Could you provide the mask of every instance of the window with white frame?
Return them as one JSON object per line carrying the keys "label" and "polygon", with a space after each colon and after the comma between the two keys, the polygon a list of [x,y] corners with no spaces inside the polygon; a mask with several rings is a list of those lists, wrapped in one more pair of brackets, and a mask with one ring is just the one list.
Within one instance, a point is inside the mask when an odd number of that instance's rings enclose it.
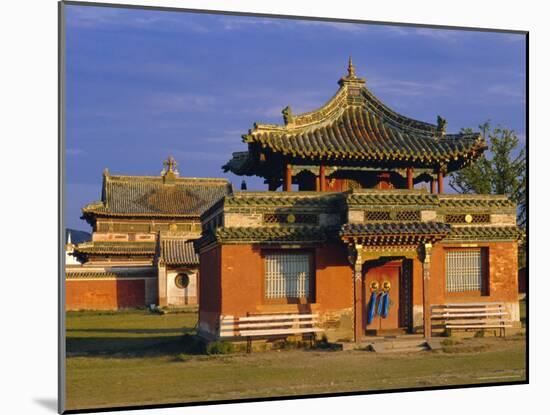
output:
{"label": "window with white frame", "polygon": [[479,250],[450,250],[446,252],[446,292],[453,293],[458,292],[477,291],[481,291],[483,287],[484,270],[483,269],[483,252],[480,248]]}
{"label": "window with white frame", "polygon": [[309,297],[310,291],[311,267],[311,255],[307,253],[271,253],[265,254],[265,298],[270,299],[299,298]]}

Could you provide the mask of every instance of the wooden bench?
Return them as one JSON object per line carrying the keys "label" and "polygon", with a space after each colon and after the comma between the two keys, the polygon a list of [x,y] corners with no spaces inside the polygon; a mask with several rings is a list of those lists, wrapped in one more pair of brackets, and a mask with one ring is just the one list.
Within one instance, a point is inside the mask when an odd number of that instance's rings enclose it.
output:
{"label": "wooden bench", "polygon": [[310,313],[291,314],[289,313],[277,313],[273,314],[260,314],[248,315],[244,317],[220,316],[220,338],[234,340],[247,340],[247,352],[251,352],[252,339],[286,337],[290,335],[310,334],[313,342],[315,338],[316,333],[324,331],[318,327],[319,323],[318,315]]}
{"label": "wooden bench", "polygon": [[513,326],[512,325],[505,307],[502,303],[464,303],[462,304],[452,304],[432,305],[431,311],[432,331],[442,330],[451,332],[455,330],[483,330],[492,329],[499,332],[500,336],[505,336],[505,329]]}

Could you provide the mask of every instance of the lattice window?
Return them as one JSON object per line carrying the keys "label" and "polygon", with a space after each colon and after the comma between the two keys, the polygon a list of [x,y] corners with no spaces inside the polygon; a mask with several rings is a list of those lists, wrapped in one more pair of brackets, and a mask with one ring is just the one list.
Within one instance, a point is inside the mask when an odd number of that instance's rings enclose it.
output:
{"label": "lattice window", "polygon": [[303,298],[309,296],[311,272],[311,255],[298,253],[271,253],[265,255],[265,297],[269,299],[294,298]]}
{"label": "lattice window", "polygon": [[312,214],[295,214],[289,213],[287,214],[264,214],[263,219],[264,223],[271,224],[306,224],[317,225],[319,221],[318,215]]}
{"label": "lattice window", "polygon": [[464,224],[465,223],[490,223],[490,214],[446,214],[445,217],[445,221],[448,223]]}
{"label": "lattice window", "polygon": [[421,219],[420,215],[420,211],[401,211],[396,213],[396,217],[398,221],[418,221]]}
{"label": "lattice window", "polygon": [[451,293],[454,292],[477,291],[481,291],[483,284],[483,259],[482,250],[454,250],[446,252],[446,291]]}
{"label": "lattice window", "polygon": [[421,218],[420,211],[365,211],[365,221],[419,221]]}
{"label": "lattice window", "polygon": [[390,219],[390,212],[388,211],[369,211],[365,212],[365,220],[368,221],[389,221]]}

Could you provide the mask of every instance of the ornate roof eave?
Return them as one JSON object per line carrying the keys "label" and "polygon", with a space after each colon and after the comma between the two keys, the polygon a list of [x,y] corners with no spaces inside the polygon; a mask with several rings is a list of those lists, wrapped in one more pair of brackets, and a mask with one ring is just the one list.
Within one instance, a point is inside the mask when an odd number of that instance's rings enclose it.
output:
{"label": "ornate roof eave", "polygon": [[[459,169],[476,159],[487,149],[487,145],[479,134],[445,134],[446,121],[438,116],[438,125],[428,123],[406,117],[390,109],[365,87],[365,81],[355,75],[355,69],[350,61],[348,75],[339,81],[340,87],[336,94],[323,106],[313,111],[297,115],[293,115],[289,106],[283,110],[285,125],[255,123],[253,128],[243,136],[243,141],[249,144],[248,164],[237,166],[231,161],[224,166],[225,171],[230,170],[237,174],[258,175],[261,168],[258,164],[257,155],[249,153],[254,145],[285,158],[289,163],[306,164],[312,160],[330,162],[330,164],[367,164],[383,168],[385,164],[400,164],[408,167],[427,168],[449,172]],[[356,123],[358,111],[363,111],[370,114],[357,125],[352,126],[345,123]],[[326,129],[336,129],[331,133]],[[338,136],[344,133],[344,138]]]}
{"label": "ornate roof eave", "polygon": [[299,226],[295,227],[236,227],[218,228],[203,235],[196,243],[199,248],[215,242],[222,244],[251,244],[274,245],[297,244],[312,244],[325,243],[336,236],[337,230],[332,228],[324,227]]}
{"label": "ornate roof eave", "polygon": [[448,235],[451,229],[450,225],[438,222],[414,222],[412,223],[387,223],[355,224],[347,224],[343,225],[340,231],[340,237],[343,242],[350,244],[366,244],[370,246],[409,246],[422,243],[433,243],[443,239]]}
{"label": "ornate roof eave", "polygon": [[119,246],[97,246],[93,243],[86,244],[80,244],[75,246],[74,251],[74,255],[79,257],[84,256],[95,255],[104,256],[102,255],[117,256],[147,256],[147,257],[155,255],[156,251],[154,244],[142,243],[144,246],[140,247],[134,246],[124,246],[124,243],[116,244]]}
{"label": "ornate roof eave", "polygon": [[201,215],[197,214],[183,214],[161,213],[139,213],[117,212],[113,212],[105,211],[94,209],[87,209],[85,212],[83,208],[83,217],[89,215],[87,216],[104,217],[131,218],[135,217],[152,218],[174,218],[183,219],[181,218],[190,219],[199,219]]}

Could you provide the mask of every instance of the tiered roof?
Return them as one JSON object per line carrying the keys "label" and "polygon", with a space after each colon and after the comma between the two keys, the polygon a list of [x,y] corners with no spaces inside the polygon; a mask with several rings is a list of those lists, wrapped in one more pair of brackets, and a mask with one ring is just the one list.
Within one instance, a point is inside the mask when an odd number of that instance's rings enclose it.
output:
{"label": "tiered roof", "polygon": [[440,118],[437,125],[408,118],[390,109],[365,87],[365,81],[355,76],[355,70],[350,60],[348,76],[340,80],[340,88],[334,97],[318,110],[294,116],[288,106],[283,110],[285,125],[257,124],[242,139],[248,146],[248,151],[236,153],[222,169],[241,175],[252,175],[269,176],[271,158],[282,158],[293,164],[310,164],[323,162],[330,165],[367,166],[385,168],[402,166],[425,168],[450,172],[461,168],[481,155],[488,146],[479,134],[445,134],[446,121]]}
{"label": "tiered roof", "polygon": [[144,217],[175,217],[182,218],[199,216],[213,204],[224,196],[232,193],[231,184],[225,179],[179,177],[171,171],[163,172],[162,176],[138,176],[110,175],[106,169],[104,175],[101,201],[90,204],[83,208],[83,218],[89,221],[93,220],[93,216]]}
{"label": "tiered roof", "polygon": [[155,242],[128,242],[124,241],[116,242],[91,241],[78,244],[75,248],[75,254],[80,255],[110,255],[133,256],[151,256],[155,254],[156,247],[155,246]]}

